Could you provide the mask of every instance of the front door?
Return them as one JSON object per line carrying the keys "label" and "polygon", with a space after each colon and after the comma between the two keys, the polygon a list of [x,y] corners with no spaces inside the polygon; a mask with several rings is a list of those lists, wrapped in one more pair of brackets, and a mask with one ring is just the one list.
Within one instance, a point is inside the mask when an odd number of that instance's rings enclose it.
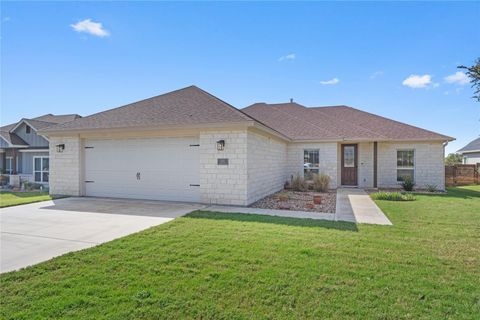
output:
{"label": "front door", "polygon": [[357,144],[344,144],[341,148],[342,155],[341,164],[341,184],[344,185],[357,186]]}

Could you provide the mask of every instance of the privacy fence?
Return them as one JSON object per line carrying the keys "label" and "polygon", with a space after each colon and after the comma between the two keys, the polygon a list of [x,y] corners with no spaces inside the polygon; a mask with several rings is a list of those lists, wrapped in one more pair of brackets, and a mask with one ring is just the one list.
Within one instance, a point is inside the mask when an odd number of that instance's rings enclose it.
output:
{"label": "privacy fence", "polygon": [[445,182],[447,186],[455,186],[462,185],[479,184],[480,182],[479,177],[480,163],[472,164],[473,165],[467,164],[445,166]]}

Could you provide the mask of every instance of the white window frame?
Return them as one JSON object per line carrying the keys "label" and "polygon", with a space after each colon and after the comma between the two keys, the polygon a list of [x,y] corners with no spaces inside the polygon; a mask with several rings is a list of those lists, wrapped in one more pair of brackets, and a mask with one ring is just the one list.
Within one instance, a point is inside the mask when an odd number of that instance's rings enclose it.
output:
{"label": "white window frame", "polygon": [[314,167],[310,167],[307,169],[311,170],[317,170],[317,174],[321,173],[320,172],[320,149],[316,148],[304,148],[302,152],[303,163],[304,169],[303,167],[303,172],[304,178],[308,178],[305,175],[305,171],[307,168],[305,166],[305,152],[317,152],[318,154],[318,166]]}
{"label": "white window frame", "polygon": [[[7,156],[5,159],[5,173],[10,175],[13,174],[13,157],[11,156]],[[7,162],[10,162],[10,169],[7,170]]]}
{"label": "white window frame", "polygon": [[[32,169],[33,175],[33,181],[37,183],[47,183],[49,182],[49,178],[48,181],[43,181],[43,173],[45,173],[45,172],[49,174],[49,169],[46,171],[43,170],[43,159],[49,159],[49,156],[34,156],[33,159],[33,165]],[[42,170],[35,170],[35,161],[38,157],[40,159],[41,169]],[[35,175],[38,171],[40,174],[40,181],[38,181],[35,179]],[[50,168],[50,163],[49,166]]]}
{"label": "white window frame", "polygon": [[[402,181],[398,181],[398,170],[413,170],[413,180],[415,183],[416,179],[416,150],[413,148],[405,148],[401,149],[397,149],[396,152],[396,177],[397,183],[401,185]],[[398,166],[398,152],[400,151],[413,151],[413,167],[408,167]]]}

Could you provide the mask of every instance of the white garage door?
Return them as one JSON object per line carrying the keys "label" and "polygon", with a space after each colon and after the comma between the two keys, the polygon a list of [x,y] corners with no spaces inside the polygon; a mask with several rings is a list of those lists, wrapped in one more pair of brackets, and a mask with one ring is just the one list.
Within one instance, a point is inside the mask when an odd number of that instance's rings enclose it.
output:
{"label": "white garage door", "polygon": [[200,202],[199,173],[199,141],[198,137],[180,138],[129,139],[119,140],[85,140],[85,190],[87,196],[162,200]]}

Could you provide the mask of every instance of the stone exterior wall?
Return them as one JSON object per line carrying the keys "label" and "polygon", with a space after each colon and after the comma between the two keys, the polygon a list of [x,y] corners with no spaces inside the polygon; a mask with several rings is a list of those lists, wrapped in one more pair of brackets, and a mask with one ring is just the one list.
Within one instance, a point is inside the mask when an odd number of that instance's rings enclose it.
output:
{"label": "stone exterior wall", "polygon": [[419,142],[415,143],[411,142],[400,143],[378,142],[378,187],[401,187],[397,180],[397,150],[402,149],[415,149],[415,182],[417,188],[425,188],[426,185],[436,185],[438,189],[444,190],[445,184],[444,148],[441,142]]}
{"label": "stone exterior wall", "polygon": [[286,166],[287,179],[291,179],[291,177],[297,174],[303,175],[304,167],[303,169],[304,159],[304,149],[319,149],[319,160],[320,172],[329,175],[331,179],[330,188],[337,188],[338,157],[337,142],[332,143],[289,143],[287,147],[287,168]]}
{"label": "stone exterior wall", "polygon": [[[210,131],[200,132],[200,180],[201,200],[203,203],[237,205],[247,205],[247,130],[223,131]],[[222,152],[217,150],[216,143],[219,140],[225,140],[225,148]],[[228,159],[228,165],[217,165],[217,159]]]}
{"label": "stone exterior wall", "polygon": [[[50,194],[55,195],[81,196],[83,187],[82,173],[83,163],[82,155],[83,151],[83,144],[81,139],[77,137],[51,137],[50,140],[49,154],[50,160],[50,169],[49,178]],[[56,151],[56,145],[65,143],[65,147],[64,151],[60,153]]]}
{"label": "stone exterior wall", "polygon": [[283,189],[284,185],[287,180],[286,166],[287,144],[277,139],[253,132],[249,131],[247,137],[248,144],[247,147],[247,204],[250,204],[271,194]]}
{"label": "stone exterior wall", "polygon": [[374,164],[373,157],[374,142],[366,142],[364,143],[358,143],[357,147],[358,149],[358,158],[357,162],[358,166],[358,186],[364,188],[373,188],[373,168]]}
{"label": "stone exterior wall", "polygon": [[[331,176],[331,188],[336,188],[340,183],[341,176],[340,172],[340,143],[286,143],[272,136],[246,129],[219,130],[217,131],[207,130],[199,132],[199,165],[201,202],[209,204],[247,205],[281,189],[286,181],[296,174],[303,174],[303,149],[319,149],[320,172]],[[441,142],[395,143],[378,142],[378,187],[400,187],[396,180],[397,171],[396,160],[398,149],[415,149],[415,181],[418,188],[423,188],[428,184],[435,185],[440,189],[444,189],[444,148]],[[50,137],[50,194],[80,196],[84,194],[84,173],[83,140],[78,137]],[[373,142],[358,143],[358,183],[360,187],[373,187]],[[217,150],[217,140],[225,140],[225,149],[221,151]],[[61,153],[56,152],[57,144],[65,144],[65,150]],[[228,165],[218,164],[218,159],[228,159]]]}

